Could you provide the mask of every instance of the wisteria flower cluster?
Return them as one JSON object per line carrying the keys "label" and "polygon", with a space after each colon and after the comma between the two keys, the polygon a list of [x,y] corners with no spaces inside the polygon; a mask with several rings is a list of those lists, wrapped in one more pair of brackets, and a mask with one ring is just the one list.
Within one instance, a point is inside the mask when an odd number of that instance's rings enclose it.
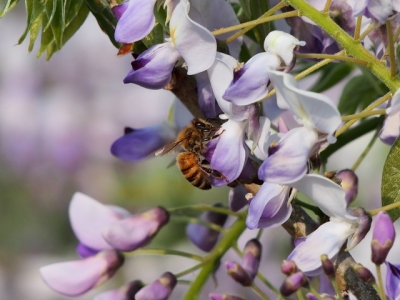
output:
{"label": "wisteria flower cluster", "polygon": [[[134,278],[121,287],[99,294],[95,300],[136,299],[140,300],[199,299],[205,295],[214,300],[244,299],[245,295],[201,290],[211,277],[218,283],[217,269],[226,269],[226,278],[255,293],[250,299],[287,298],[294,294],[300,299],[400,299],[400,261],[387,262],[387,256],[395,240],[394,221],[400,217],[399,199],[400,181],[400,90],[398,49],[400,38],[400,1],[324,0],[287,0],[270,7],[270,1],[180,0],[150,1],[132,0],[110,4],[89,0],[84,3],[96,17],[101,27],[119,49],[118,54],[133,54],[131,69],[121,81],[150,89],[163,89],[174,93],[176,100],[167,121],[144,128],[125,128],[124,134],[111,145],[111,154],[122,160],[136,162],[169,154],[175,154],[178,168],[191,187],[205,190],[229,186],[227,199],[216,199],[216,204],[188,206],[183,209],[158,207],[132,215],[123,208],[104,205],[81,193],[75,194],[68,209],[71,226],[79,242],[77,249],[80,259],[43,266],[40,272],[45,283],[56,292],[69,296],[81,295],[111,279],[129,256],[150,251],[149,245],[156,234],[176,215],[191,210],[202,210],[201,215],[187,218],[186,234],[189,241],[206,254],[189,253],[176,249],[163,251],[195,260],[197,264],[178,272],[167,270],[151,283]],[[358,182],[357,168],[377,141],[391,146],[382,175],[382,206],[372,210],[364,199],[357,197],[359,188],[367,188]],[[269,238],[263,229],[282,226],[294,241],[281,264],[281,271],[286,277],[279,288],[268,280],[272,272],[262,273],[264,244]],[[377,278],[350,253],[368,234],[373,223],[371,250]],[[358,152],[358,160],[339,171],[333,167],[329,156],[338,150]],[[367,146],[359,145],[352,150],[345,146],[372,131],[372,140]],[[321,75],[308,90],[298,81],[312,73]],[[242,248],[237,242],[247,229],[251,236]],[[189,284],[183,296],[173,289],[179,284]],[[331,99],[324,92],[333,87],[338,99]],[[192,120],[186,124],[187,117],[177,108],[185,106]],[[387,268],[386,285],[381,275],[381,264]],[[238,255],[235,260],[225,255],[231,248]],[[346,79],[343,91],[336,85]],[[341,158],[346,165],[350,159]],[[284,19],[286,24],[274,21]]]}

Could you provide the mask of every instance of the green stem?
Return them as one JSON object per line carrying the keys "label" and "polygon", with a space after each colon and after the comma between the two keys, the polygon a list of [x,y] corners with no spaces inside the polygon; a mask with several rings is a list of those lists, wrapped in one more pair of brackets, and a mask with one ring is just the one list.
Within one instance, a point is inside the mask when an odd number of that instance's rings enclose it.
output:
{"label": "green stem", "polygon": [[237,219],[235,223],[227,230],[225,235],[205,259],[208,261],[203,267],[196,277],[191,285],[182,299],[187,300],[199,299],[199,294],[203,286],[207,280],[214,270],[222,256],[226,253],[237,240],[246,228],[245,219]]}
{"label": "green stem", "polygon": [[253,283],[251,286],[254,291],[264,300],[270,300],[270,299],[266,294],[262,292],[260,288],[258,287]]}
{"label": "green stem", "polygon": [[323,299],[315,289],[311,286],[310,285],[310,289],[309,287],[311,293],[319,300],[323,300]]}
{"label": "green stem", "polygon": [[336,281],[334,277],[332,280],[331,278],[331,282],[337,295],[339,300],[343,300],[342,294],[340,289],[339,288],[337,281]]}
{"label": "green stem", "polygon": [[376,271],[378,279],[379,286],[379,290],[381,297],[382,300],[387,300],[385,291],[382,278],[381,270],[380,265],[376,265]]}
{"label": "green stem", "polygon": [[315,53],[301,54],[296,54],[297,59],[298,58],[307,58],[324,59],[328,59],[344,61],[355,63],[360,65],[367,66],[368,64],[368,62],[363,60],[358,59],[344,56],[339,55],[319,54]]}
{"label": "green stem", "polygon": [[382,110],[369,111],[365,111],[357,114],[349,115],[342,117],[342,121],[346,121],[355,120],[353,119],[359,120],[359,119],[374,115],[382,115],[386,113],[386,110],[384,109],[380,109]]}
{"label": "green stem", "polygon": [[368,67],[374,74],[381,81],[394,93],[400,86],[400,81],[397,77],[392,77],[389,70],[385,67],[387,66],[381,62],[371,53],[358,41],[355,40],[349,35],[325,13],[320,12],[303,0],[286,0],[289,4],[299,11],[300,15],[305,16],[312,20],[320,27],[337,41],[345,50],[347,54],[352,56],[355,58],[369,62]]}
{"label": "green stem", "polygon": [[331,5],[332,0],[327,0],[325,4],[325,6],[323,10],[324,13],[328,13]]}
{"label": "green stem", "polygon": [[367,211],[372,217],[381,211],[388,211],[392,209],[394,209],[400,207],[400,202],[396,202],[391,204],[390,204],[376,209]]}
{"label": "green stem", "polygon": [[395,61],[396,61],[395,57],[394,42],[393,37],[392,26],[390,21],[388,21],[387,20],[386,25],[388,40],[388,44],[390,63],[390,69],[391,75],[393,78],[396,74],[396,65]]}
{"label": "green stem", "polygon": [[362,16],[361,16],[357,18],[355,31],[354,34],[354,40],[359,40],[360,36],[361,27],[362,23]]}
{"label": "green stem", "polygon": [[354,171],[355,171],[364,159],[366,156],[370,151],[378,136],[379,132],[378,129],[375,133],[367,146],[361,154],[357,160],[353,165],[351,169]]}
{"label": "green stem", "polygon": [[278,295],[280,294],[279,290],[274,286],[272,284],[262,273],[258,272],[257,274],[257,278],[262,282],[273,292]]}
{"label": "green stem", "polygon": [[199,269],[205,264],[203,263],[199,263],[201,264],[198,264],[192,267],[180,272],[175,274],[175,275],[177,278],[182,277]]}
{"label": "green stem", "polygon": [[160,249],[139,249],[132,252],[129,252],[123,253],[127,256],[144,255],[142,254],[151,255],[172,255],[184,257],[196,260],[202,262],[204,261],[204,257],[190,253],[185,252],[176,250]]}

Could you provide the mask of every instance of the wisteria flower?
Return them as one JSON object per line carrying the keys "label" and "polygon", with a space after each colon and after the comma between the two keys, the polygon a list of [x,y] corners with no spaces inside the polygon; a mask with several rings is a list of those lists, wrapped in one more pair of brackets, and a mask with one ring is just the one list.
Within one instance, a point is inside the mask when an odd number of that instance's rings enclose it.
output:
{"label": "wisteria flower", "polygon": [[392,145],[399,136],[400,134],[400,90],[397,90],[393,96],[390,105],[386,110],[386,118],[383,126],[379,134],[381,141],[388,145]]}

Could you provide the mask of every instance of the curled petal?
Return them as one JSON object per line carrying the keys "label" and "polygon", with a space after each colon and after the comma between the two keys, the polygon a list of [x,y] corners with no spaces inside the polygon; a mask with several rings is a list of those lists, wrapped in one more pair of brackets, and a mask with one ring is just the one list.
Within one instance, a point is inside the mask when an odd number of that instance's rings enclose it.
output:
{"label": "curled petal", "polygon": [[141,214],[130,217],[115,223],[102,231],[104,239],[115,249],[122,251],[132,251],[147,244],[169,220],[169,214],[163,207],[157,207],[153,209]]}
{"label": "curled petal", "polygon": [[372,18],[376,19],[379,23],[383,24],[385,22],[392,12],[392,5],[391,0],[369,0],[367,1],[361,0],[356,1],[353,9],[353,16],[356,17],[364,15],[368,18]]}
{"label": "curled petal", "polygon": [[330,260],[338,253],[343,244],[354,231],[351,223],[331,219],[331,221],[323,224],[306,238],[304,242],[298,244],[286,260],[293,260],[296,264],[298,268],[308,276],[314,276],[319,273],[321,266],[321,255],[326,254]]}
{"label": "curled petal", "polygon": [[119,42],[128,44],[140,40],[150,33],[155,23],[155,18],[153,12],[154,5],[157,0],[129,0],[128,6],[119,19],[115,31],[115,40]]}
{"label": "curled petal", "polygon": [[[238,178],[242,171],[247,158],[247,153],[244,144],[244,130],[246,126],[246,122],[238,122],[230,119],[221,126],[224,131],[220,136],[220,137],[211,160],[211,168],[217,170],[223,174],[228,182],[231,182],[237,178]],[[227,184],[226,180],[220,180],[220,183],[214,183],[218,186]]]}
{"label": "curled petal", "polygon": [[116,5],[111,8],[114,15],[117,19],[118,20],[120,19],[123,14],[127,9],[129,6],[129,2],[123,2],[122,4]]}
{"label": "curled petal", "polygon": [[399,137],[400,133],[400,90],[397,90],[392,99],[390,107],[386,109],[387,115],[382,128],[379,135],[381,141],[388,145],[392,145],[397,138]]}
{"label": "curled petal", "polygon": [[289,65],[292,61],[294,56],[293,51],[296,46],[303,46],[306,44],[304,41],[300,41],[293,36],[285,32],[277,30],[273,30],[275,31],[270,32],[265,39],[264,43],[264,47],[265,51],[272,53],[279,56],[283,60],[286,65]]}
{"label": "curled petal", "polygon": [[289,195],[290,187],[287,187],[277,184],[265,182],[257,193],[255,197],[251,199],[248,213],[246,221],[246,226],[250,229],[272,227],[278,226],[284,223],[289,217],[293,207],[287,205],[287,200]]}
{"label": "curled petal", "polygon": [[280,66],[280,61],[277,55],[269,53],[260,53],[251,58],[242,68],[234,72],[233,80],[223,95],[223,99],[238,105],[247,105],[259,101],[268,94],[269,70],[274,70]]}
{"label": "curled petal", "polygon": [[385,262],[385,263],[387,267],[386,286],[386,290],[388,295],[390,299],[398,299],[400,295],[400,264],[392,264],[388,262]]}
{"label": "curled petal", "polygon": [[303,193],[308,197],[313,200],[316,205],[327,215],[331,217],[338,217],[356,222],[357,221],[357,217],[351,215],[347,210],[347,202],[345,199],[345,190],[331,180],[323,176],[315,174],[308,174],[298,181],[291,184],[291,186]]}
{"label": "curled petal", "polygon": [[79,193],[75,193],[70,203],[69,210],[69,217],[73,231],[81,243],[93,250],[100,250],[113,249],[104,239],[101,234],[102,230],[111,224],[124,218],[129,213],[123,209],[124,212],[118,211],[100,203],[86,195]]}
{"label": "curled petal", "polygon": [[200,108],[204,114],[208,118],[212,118],[218,115],[220,111],[217,107],[215,97],[213,93],[209,78],[207,72],[201,72],[196,75],[197,88],[198,94],[198,101]]}
{"label": "curled petal", "polygon": [[316,133],[306,127],[301,127],[290,130],[281,140],[277,146],[273,146],[272,150],[273,152],[263,163],[260,167],[258,175],[262,180],[274,183],[287,184],[298,180],[306,174],[307,168],[307,162],[310,156],[310,152],[317,141],[318,137]]}
{"label": "curled petal", "polygon": [[298,89],[297,84],[293,76],[286,73],[270,70],[270,78],[277,92],[278,105],[285,103],[289,106],[292,112],[295,116],[298,122],[308,127],[314,128],[320,132],[328,134],[328,142],[334,143],[336,139],[332,136],[342,122],[340,114],[337,108],[332,103],[329,98],[321,94]]}
{"label": "curled petal", "polygon": [[169,142],[173,141],[175,136],[175,130],[170,125],[165,122],[149,127],[138,129],[134,129],[118,139],[111,145],[111,153],[115,156],[125,161],[140,161],[149,157],[149,155]]}
{"label": "curled petal", "polygon": [[170,22],[170,29],[171,39],[180,54],[186,62],[188,67],[188,75],[196,74],[206,70],[213,64],[216,54],[216,41],[214,37],[207,29],[191,20],[188,15],[190,5],[187,0],[182,0],[175,8],[172,14]]}
{"label": "curled petal", "polygon": [[239,185],[235,187],[230,189],[228,197],[229,201],[229,206],[232,211],[238,211],[248,204],[248,202],[245,196],[247,193],[247,191],[243,185]]}
{"label": "curled petal", "polygon": [[138,56],[136,60],[132,62],[132,69],[124,79],[124,83],[133,83],[149,89],[161,89],[170,82],[172,70],[180,55],[171,42],[155,45],[151,47]]}
{"label": "curled petal", "polygon": [[101,284],[110,278],[123,263],[123,256],[116,251],[103,251],[96,255],[82,260],[66,262],[56,263],[43,267],[40,270],[41,275],[46,284],[55,291],[62,294],[70,296],[78,296]]}

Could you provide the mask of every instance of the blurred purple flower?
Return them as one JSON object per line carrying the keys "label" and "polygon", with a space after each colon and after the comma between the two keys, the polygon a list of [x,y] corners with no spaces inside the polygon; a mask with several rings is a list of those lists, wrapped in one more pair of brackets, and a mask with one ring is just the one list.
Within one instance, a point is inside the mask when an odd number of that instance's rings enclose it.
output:
{"label": "blurred purple flower", "polygon": [[389,252],[393,245],[395,238],[396,234],[394,226],[392,221],[389,215],[385,211],[380,211],[375,218],[375,222],[373,228],[373,232],[371,244],[372,255],[371,260],[375,264],[379,265],[384,263]]}
{"label": "blurred purple flower", "polygon": [[135,294],[135,300],[167,300],[170,295],[172,291],[176,285],[177,281],[176,277],[170,272],[166,272],[158,279],[152,283],[144,287]]}

